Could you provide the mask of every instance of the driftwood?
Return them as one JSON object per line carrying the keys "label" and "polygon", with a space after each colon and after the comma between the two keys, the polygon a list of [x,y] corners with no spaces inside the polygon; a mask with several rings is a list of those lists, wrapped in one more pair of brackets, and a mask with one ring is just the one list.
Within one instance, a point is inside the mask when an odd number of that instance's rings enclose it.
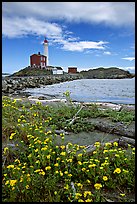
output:
{"label": "driftwood", "polygon": [[81,107],[78,111],[74,116],[72,120],[70,121],[68,125],[70,125],[74,123],[74,122],[77,118],[77,116],[82,109],[83,107],[82,105]]}
{"label": "driftwood", "polygon": [[62,133],[67,135],[71,134],[70,133],[63,130],[55,130],[55,133],[59,135]]}

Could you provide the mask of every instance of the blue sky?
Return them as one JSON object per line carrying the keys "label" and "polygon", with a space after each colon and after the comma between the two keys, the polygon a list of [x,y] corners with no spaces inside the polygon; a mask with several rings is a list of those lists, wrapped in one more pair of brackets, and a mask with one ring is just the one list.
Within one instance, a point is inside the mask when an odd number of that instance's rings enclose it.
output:
{"label": "blue sky", "polygon": [[46,35],[49,45],[49,65],[64,67],[63,68],[66,72],[69,66],[77,66],[78,71],[101,67],[109,67],[116,66],[134,73],[135,69],[135,2],[3,2],[2,5],[2,72],[13,73],[29,65],[30,63],[30,55],[40,52],[43,54],[43,47],[42,43]]}

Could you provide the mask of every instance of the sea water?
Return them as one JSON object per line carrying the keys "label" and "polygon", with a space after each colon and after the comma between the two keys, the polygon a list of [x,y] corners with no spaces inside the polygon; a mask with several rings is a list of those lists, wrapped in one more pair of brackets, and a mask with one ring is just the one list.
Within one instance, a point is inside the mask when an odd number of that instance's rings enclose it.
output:
{"label": "sea water", "polygon": [[135,104],[135,78],[131,78],[133,79],[82,79],[65,82],[56,84],[43,86],[40,88],[29,88],[24,91],[24,92],[28,92],[33,96],[44,96],[48,95],[57,97],[58,98],[63,98],[64,96],[64,92],[68,91],[70,92],[70,96],[73,101],[86,102],[109,102],[123,104]]}

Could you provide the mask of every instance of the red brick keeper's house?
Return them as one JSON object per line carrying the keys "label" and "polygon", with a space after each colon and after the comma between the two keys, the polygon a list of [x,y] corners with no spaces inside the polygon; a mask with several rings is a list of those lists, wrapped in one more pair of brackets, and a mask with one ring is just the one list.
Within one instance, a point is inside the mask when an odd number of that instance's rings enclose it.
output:
{"label": "red brick keeper's house", "polygon": [[40,53],[39,51],[38,54],[34,54],[30,56],[30,66],[36,68],[41,68],[46,69],[47,63],[47,57],[41,54]]}

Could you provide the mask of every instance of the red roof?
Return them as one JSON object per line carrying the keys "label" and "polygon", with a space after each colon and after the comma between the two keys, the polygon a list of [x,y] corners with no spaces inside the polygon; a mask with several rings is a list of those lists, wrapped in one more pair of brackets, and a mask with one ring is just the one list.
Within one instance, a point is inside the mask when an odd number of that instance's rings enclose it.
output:
{"label": "red roof", "polygon": [[48,42],[45,38],[44,43],[48,43]]}

